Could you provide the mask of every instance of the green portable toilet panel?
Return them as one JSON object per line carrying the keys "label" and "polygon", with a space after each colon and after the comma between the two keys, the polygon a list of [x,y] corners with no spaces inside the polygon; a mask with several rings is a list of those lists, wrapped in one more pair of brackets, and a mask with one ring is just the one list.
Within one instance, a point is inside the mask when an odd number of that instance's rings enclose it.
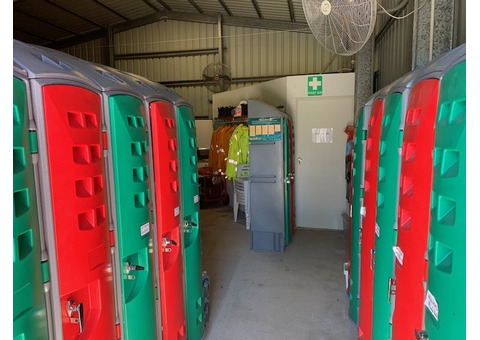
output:
{"label": "green portable toilet panel", "polygon": [[385,100],[381,131],[379,154],[378,186],[377,201],[377,211],[375,231],[375,266],[373,288],[373,306],[372,339],[387,339],[391,337],[391,327],[390,320],[392,312],[394,295],[392,291],[394,284],[394,256],[392,248],[396,243],[396,233],[399,177],[400,171],[400,154],[402,138],[402,131],[400,127],[402,115],[402,93],[390,93]]}
{"label": "green portable toilet panel", "polygon": [[290,137],[288,131],[289,131],[287,119],[283,119],[283,129],[284,133],[283,150],[284,156],[284,179],[285,185],[284,189],[285,203],[284,201],[285,209],[285,245],[289,244],[291,240],[291,226],[290,207],[291,201],[290,192],[290,181],[289,174],[291,173],[290,164],[290,151],[289,153],[290,145]]}
{"label": "green portable toilet panel", "polygon": [[48,339],[47,319],[41,264],[41,254],[39,229],[32,158],[29,142],[29,121],[27,103],[27,94],[26,85],[24,81],[14,76],[13,81],[13,339]]}
{"label": "green portable toilet panel", "polygon": [[195,118],[194,113],[191,107],[186,105],[178,105],[176,110],[178,138],[178,149],[180,165],[180,188],[182,208],[182,213],[184,229],[184,238],[183,242],[184,250],[185,290],[185,295],[187,326],[187,339],[192,340],[202,339],[204,331],[204,322],[203,315],[204,305],[202,281],[201,243],[199,217],[199,197],[196,141]]}
{"label": "green portable toilet panel", "polygon": [[148,186],[148,164],[147,159],[148,142],[143,101],[126,93],[108,96],[109,130],[110,134],[113,171],[115,206],[115,219],[118,255],[117,260],[121,278],[123,339],[156,339],[156,334],[153,277],[153,268],[151,256],[149,252],[150,230],[150,192]]}
{"label": "green portable toilet panel", "polygon": [[361,208],[363,204],[363,184],[366,130],[363,130],[364,121],[368,121],[369,115],[368,108],[363,107],[358,116],[354,140],[353,179],[352,211],[351,246],[351,256],[349,269],[350,273],[349,284],[350,289],[349,294],[349,314],[351,319],[356,323],[358,322],[359,298],[360,270],[360,242],[361,224],[362,220],[361,215]]}
{"label": "green portable toilet panel", "polygon": [[433,158],[434,166],[431,211],[431,223],[428,250],[428,272],[427,291],[425,301],[425,326],[429,338],[441,340],[466,338],[466,209],[466,62],[463,61],[447,72],[441,81],[436,125],[435,146]]}

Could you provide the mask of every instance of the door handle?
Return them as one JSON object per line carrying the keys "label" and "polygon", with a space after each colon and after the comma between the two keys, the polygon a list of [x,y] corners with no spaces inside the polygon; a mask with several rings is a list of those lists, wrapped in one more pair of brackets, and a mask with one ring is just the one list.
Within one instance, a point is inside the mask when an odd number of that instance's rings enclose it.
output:
{"label": "door handle", "polygon": [[170,252],[173,250],[167,246],[170,245],[170,244],[176,246],[177,244],[177,242],[173,240],[169,240],[165,237],[163,237],[163,251],[166,252]]}
{"label": "door handle", "polygon": [[298,157],[297,160],[300,165],[303,160],[303,158],[302,157]]}
{"label": "door handle", "polygon": [[142,266],[138,265],[133,265],[129,262],[126,262],[125,273],[127,275],[127,279],[132,280],[136,279],[135,278],[135,275],[130,274],[131,271],[139,271],[144,270],[146,269]]}
{"label": "door handle", "polygon": [[184,224],[184,232],[189,233],[191,232],[192,228],[192,226],[196,227],[198,225],[194,222],[188,221],[185,221]]}
{"label": "door handle", "polygon": [[[75,304],[74,300],[70,299],[67,303],[67,313],[69,317],[71,323],[78,323],[80,332],[78,333],[82,333],[84,328],[84,318],[83,307],[83,303]],[[76,312],[78,317],[74,317],[74,312],[75,314]]]}

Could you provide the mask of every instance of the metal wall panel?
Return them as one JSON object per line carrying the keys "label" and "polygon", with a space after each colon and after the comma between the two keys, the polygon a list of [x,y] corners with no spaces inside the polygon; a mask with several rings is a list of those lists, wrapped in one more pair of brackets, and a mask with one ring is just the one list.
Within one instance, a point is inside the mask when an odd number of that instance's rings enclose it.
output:
{"label": "metal wall panel", "polygon": [[[391,83],[411,70],[412,62],[412,52],[413,20],[414,16],[413,14],[402,20],[394,20],[391,26],[381,38],[376,40],[375,51],[374,70],[379,72],[379,82],[378,87],[379,89]],[[389,15],[377,15],[377,21],[375,30],[375,34],[378,35],[380,31],[390,19]],[[413,10],[414,2],[410,1],[406,8],[401,11],[397,16],[403,16],[409,13]],[[381,4],[386,8],[392,8],[398,4],[398,0],[388,0]]]}
{"label": "metal wall panel", "polygon": [[109,56],[108,53],[108,43],[106,38],[101,38],[76,45],[65,48],[61,50],[61,51],[82,59],[92,62],[107,65]]}
{"label": "metal wall panel", "polygon": [[[310,32],[279,31],[223,25],[222,30],[224,52],[222,61],[229,67],[233,78],[258,77],[279,77],[289,75],[333,72],[350,67],[351,58],[337,56],[323,49]],[[161,21],[119,33],[114,35],[114,55],[206,49],[218,49],[217,25],[169,20]],[[203,71],[208,64],[218,61],[218,53],[177,57],[149,58],[117,58],[113,66],[118,69],[140,75],[157,82],[166,82],[192,80],[201,80]],[[172,85],[172,89],[179,93],[193,105],[196,116],[206,116],[211,115],[212,106],[208,101],[213,94],[197,83],[189,86],[178,86]],[[82,59],[108,65],[108,44],[106,39],[99,39],[63,50]],[[274,17],[277,6],[272,0],[265,9],[265,13],[271,13]],[[258,82],[245,80],[245,83],[233,83],[230,89],[233,89]],[[234,11],[235,7],[232,2],[231,10]]]}

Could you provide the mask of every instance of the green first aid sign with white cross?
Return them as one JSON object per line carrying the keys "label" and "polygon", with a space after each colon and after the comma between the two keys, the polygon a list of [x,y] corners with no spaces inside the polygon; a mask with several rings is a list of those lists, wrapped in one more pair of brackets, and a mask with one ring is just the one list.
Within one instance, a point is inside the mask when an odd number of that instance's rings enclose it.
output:
{"label": "green first aid sign with white cross", "polygon": [[307,85],[308,91],[308,96],[318,96],[322,95],[323,89],[322,91],[323,83],[322,76],[308,76],[308,81]]}

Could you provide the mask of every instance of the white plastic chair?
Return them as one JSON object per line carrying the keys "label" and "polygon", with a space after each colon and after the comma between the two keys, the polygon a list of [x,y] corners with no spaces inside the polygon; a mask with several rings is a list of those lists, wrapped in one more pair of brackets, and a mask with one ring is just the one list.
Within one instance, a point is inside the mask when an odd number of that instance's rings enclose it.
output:
{"label": "white plastic chair", "polygon": [[239,164],[237,167],[237,177],[234,181],[234,202],[233,206],[234,216],[234,221],[237,222],[239,206],[243,205],[245,209],[246,223],[246,229],[249,230],[250,228],[250,212],[249,214],[250,206],[250,181],[248,177],[249,169],[249,164]]}

